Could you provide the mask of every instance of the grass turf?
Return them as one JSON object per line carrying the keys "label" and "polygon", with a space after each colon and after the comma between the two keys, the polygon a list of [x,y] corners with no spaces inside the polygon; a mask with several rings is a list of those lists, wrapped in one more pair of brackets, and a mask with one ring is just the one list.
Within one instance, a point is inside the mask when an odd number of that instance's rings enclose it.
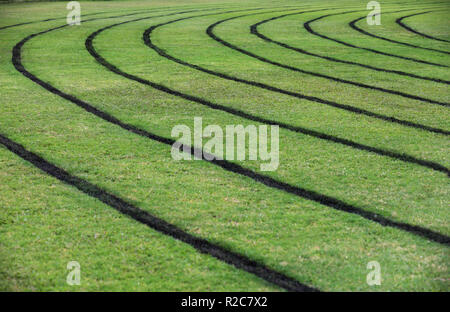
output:
{"label": "grass turf", "polygon": [[[403,231],[381,226],[373,222],[283,192],[201,162],[174,162],[170,156],[170,147],[129,133],[88,113],[65,100],[46,91],[17,72],[11,63],[11,48],[26,35],[64,24],[64,19],[1,30],[1,84],[0,131],[55,164],[194,234],[236,251],[309,285],[325,290],[448,290],[448,248]],[[149,229],[75,190],[39,172],[7,151],[1,149],[1,258],[2,290],[273,290],[277,288],[249,274],[197,253],[192,248]],[[222,23],[214,30],[217,35],[235,45],[272,60],[314,72],[409,93],[448,103],[448,87],[442,84],[374,71],[303,55],[265,42],[250,34],[249,26],[264,19],[291,12],[283,5],[297,5],[300,11],[324,8],[338,8],[286,17],[261,26],[261,33],[294,46],[336,58],[448,80],[448,70],[353,49],[309,34],[303,27],[304,22],[326,14],[356,10],[360,12],[332,16],[311,24],[316,31],[352,44],[448,65],[448,56],[430,51],[408,48],[362,35],[348,27],[349,22],[365,14],[365,6],[356,1],[326,2],[234,3],[204,1],[195,5],[171,1],[158,3],[136,2],[82,2],[82,14],[103,11],[107,13],[82,19],[106,17],[165,6],[165,13],[217,7],[216,15],[193,18],[159,28],[152,35],[153,42],[176,57],[212,70],[435,127],[448,129],[449,119],[447,108],[291,71],[262,62],[225,47],[212,39],[204,32],[208,26],[220,20],[239,15],[258,13]],[[449,142],[445,136],[390,123],[212,76],[162,58],[142,43],[142,34],[149,26],[182,17],[208,14],[202,11],[127,23],[102,32],[94,41],[95,48],[104,58],[124,71],[227,107],[237,108],[255,115],[351,140],[364,144],[437,162],[448,167]],[[449,236],[448,217],[449,190],[447,175],[423,167],[282,129],[280,133],[280,168],[268,176],[330,196],[397,221],[420,225]],[[192,125],[194,116],[202,116],[205,124],[255,124],[248,120],[164,93],[116,75],[98,64],[85,49],[84,42],[88,35],[102,27],[140,17],[165,14],[148,12],[136,16],[92,21],[48,33],[31,40],[23,49],[23,65],[41,79],[129,123],[165,137],[177,123]],[[0,5],[1,26],[65,15],[63,3]],[[382,27],[369,27],[363,21],[357,25],[368,31],[397,40],[445,50],[447,44],[413,36],[395,24],[395,18],[411,12],[382,14]],[[432,13],[407,19],[410,26],[448,39],[441,22],[428,22]],[[82,265],[82,286],[69,287],[65,284],[66,262],[76,260]],[[381,263],[383,284],[373,288],[366,284],[366,263],[374,259]],[[412,12],[437,8],[448,11],[448,5],[409,1]],[[387,12],[406,8],[393,2],[382,8]],[[260,162],[240,162],[256,172]],[[236,13],[219,13],[230,10],[244,10]],[[260,6],[268,9],[251,11]]]}

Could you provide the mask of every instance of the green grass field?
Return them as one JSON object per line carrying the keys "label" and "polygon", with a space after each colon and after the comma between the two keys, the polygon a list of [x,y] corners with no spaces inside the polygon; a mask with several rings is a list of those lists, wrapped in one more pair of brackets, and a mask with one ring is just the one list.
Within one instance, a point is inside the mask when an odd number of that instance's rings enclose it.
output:
{"label": "green grass field", "polygon": [[[382,0],[381,25],[367,25],[367,1],[353,0],[260,1],[252,0],[163,0],[155,1],[99,1],[81,2],[81,26],[66,26],[67,2],[0,3],[0,291],[274,291],[297,290],[309,287],[323,291],[450,291],[449,157],[450,105],[450,5],[449,1]],[[260,172],[261,161],[174,161],[171,156],[171,130],[177,124],[193,125],[195,116],[202,117],[204,125],[280,125],[280,162],[277,171]],[[370,286],[366,281],[369,261],[378,261],[381,268],[381,285]],[[81,285],[66,284],[69,261],[77,261],[81,266]]]}

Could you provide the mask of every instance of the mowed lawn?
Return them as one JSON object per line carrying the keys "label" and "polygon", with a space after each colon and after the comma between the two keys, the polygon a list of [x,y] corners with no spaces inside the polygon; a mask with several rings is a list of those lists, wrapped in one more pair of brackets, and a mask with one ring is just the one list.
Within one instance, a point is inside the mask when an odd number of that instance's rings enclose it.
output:
{"label": "mowed lawn", "polygon": [[[446,1],[382,0],[381,25],[367,25],[367,2],[356,0],[334,1],[188,1],[163,0],[155,1],[81,2],[82,25],[66,27],[67,2],[0,4],[0,134],[50,163],[199,238],[251,259],[304,285],[324,291],[450,291],[449,214],[450,210],[449,159],[450,4]],[[285,291],[283,287],[200,251],[194,247],[132,219],[92,195],[58,180],[9,150],[0,139],[0,291]],[[132,132],[89,111],[67,97],[75,98],[124,123],[163,138],[170,138],[173,127],[184,123],[193,129],[194,117],[203,117],[203,125],[249,125],[276,124],[280,126],[280,164],[275,172],[260,172],[260,165],[266,161],[229,161],[256,174],[256,178],[203,161],[174,161],[168,144]],[[81,267],[81,285],[70,286],[66,282],[69,261],[77,261]],[[377,261],[381,268],[381,285],[371,286],[366,281],[370,261]],[[412,32],[395,22],[402,17],[422,12],[401,21],[429,38]]]}

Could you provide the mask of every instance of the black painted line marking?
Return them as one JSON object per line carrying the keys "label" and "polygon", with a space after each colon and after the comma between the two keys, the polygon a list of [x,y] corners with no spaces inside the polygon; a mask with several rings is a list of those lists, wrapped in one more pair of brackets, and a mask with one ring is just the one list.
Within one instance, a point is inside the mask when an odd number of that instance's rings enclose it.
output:
{"label": "black painted line marking", "polygon": [[[364,145],[348,140],[329,135],[304,128],[298,127],[268,119],[252,115],[243,111],[218,104],[191,95],[185,94],[167,87],[124,72],[108,62],[94,51],[92,47],[93,38],[99,33],[93,33],[86,41],[86,46],[88,50],[97,60],[101,64],[116,73],[128,79],[150,86],[166,93],[186,99],[214,109],[220,110],[234,115],[265,124],[271,124],[278,125],[283,128],[292,131],[341,144],[354,148],[375,153],[384,156],[390,157],[395,159],[420,165],[438,171],[443,172],[450,176],[450,171],[445,167],[437,163],[430,161],[416,158],[406,154],[402,154],[369,146]],[[120,25],[137,21],[148,18],[140,18],[138,19],[112,25],[104,29],[99,30],[99,32]],[[148,44],[149,37],[144,33],[144,41]]]}
{"label": "black painted line marking", "polygon": [[409,15],[401,17],[397,19],[396,18],[396,23],[402,27],[409,31],[425,38],[442,42],[450,43],[450,41],[448,40],[443,39],[435,37],[432,36],[418,31],[409,26],[402,21],[405,19],[415,16],[425,14],[432,12],[433,11],[429,11],[427,12],[422,12]]}
{"label": "black painted line marking", "polygon": [[[362,12],[360,11],[348,11],[339,13],[329,14],[315,18],[304,23],[304,27],[308,32],[321,38],[335,42],[348,47],[367,51],[373,53],[385,56],[397,58],[413,62],[418,63],[434,66],[447,68],[450,67],[442,64],[440,64],[426,61],[409,57],[402,56],[388,53],[373,49],[354,45],[337,39],[326,36],[315,31],[310,27],[311,23],[318,21],[327,17],[345,14],[357,12]],[[396,12],[409,11],[407,10],[394,11]],[[395,12],[390,12],[393,13]]]}
{"label": "black painted line marking", "polygon": [[[386,41],[392,43],[409,47],[417,49],[421,49],[439,53],[448,54],[450,54],[450,52],[445,51],[436,49],[423,47],[416,45],[391,39],[391,38],[376,35],[362,29],[355,24],[361,20],[366,18],[366,16],[364,16],[353,20],[348,24],[350,27],[358,32],[371,37]],[[424,12],[427,13],[432,11],[427,11],[429,12]],[[389,13],[394,13],[392,12],[386,12]]]}
{"label": "black painted line marking", "polygon": [[[253,81],[237,78],[237,77],[214,71],[208,69],[185,61],[168,54],[165,50],[159,47],[151,41],[151,33],[156,29],[162,26],[192,18],[194,17],[189,17],[171,21],[153,26],[146,30],[144,34],[144,40],[146,44],[160,55],[172,61],[199,71],[233,81],[250,85],[297,98],[311,100],[306,96],[299,93],[286,90],[269,85]],[[421,101],[433,103],[437,103],[444,106],[450,106],[450,104],[435,101],[396,91],[389,90],[390,93]],[[410,126],[424,130],[446,135],[450,135],[449,131],[437,128],[410,122]],[[384,121],[392,122],[393,117],[391,117],[380,115],[384,117]],[[384,92],[386,91],[376,87],[368,86],[368,88]],[[315,76],[320,76],[318,77],[329,79],[328,76],[312,73]],[[345,83],[348,83],[340,79],[333,78],[332,80]],[[308,74],[312,72],[306,72],[302,70],[298,71]],[[273,65],[279,63],[269,62]],[[304,12],[294,13],[292,14],[300,14]],[[399,119],[400,123],[405,121]],[[307,11],[311,13],[316,11]],[[358,87],[361,84],[356,83]],[[292,69],[289,66],[288,69]],[[356,85],[353,82],[351,84]],[[261,60],[260,56],[258,59]]]}
{"label": "black painted line marking", "polygon": [[[229,171],[252,179],[269,187],[277,189],[324,205],[337,210],[357,215],[381,225],[396,228],[424,238],[434,242],[448,246],[450,245],[450,237],[423,227],[406,223],[394,221],[379,215],[348,204],[335,198],[285,183],[270,177],[252,171],[239,165],[222,160],[213,160],[209,161],[203,158],[203,160]],[[116,125],[126,130],[136,134],[170,146],[175,142],[174,140],[159,136],[130,124],[125,123],[113,116],[96,108],[90,104],[62,91],[47,83],[41,80],[26,70],[21,63],[21,49],[26,42],[37,35],[68,26],[64,25],[36,34],[30,35],[17,44],[13,49],[13,56],[12,61],[16,69],[26,77],[33,81],[52,93],[70,101],[76,105],[104,120]],[[195,148],[191,148],[191,154],[195,155]],[[100,61],[107,62],[99,56],[98,56]],[[89,43],[86,39],[86,45],[89,49]],[[115,66],[109,70],[118,70]],[[185,150],[184,145],[179,148]],[[97,54],[94,49],[91,53]],[[92,37],[90,42],[92,45]]]}
{"label": "black painted line marking", "polygon": [[[32,24],[53,21],[57,20],[66,19],[66,17],[59,17],[57,18],[49,18],[41,20],[25,22],[16,24],[8,25],[0,27],[0,30],[2,30],[15,27]],[[105,12],[99,12],[87,14],[83,14],[82,16],[92,16],[97,15],[111,13],[109,12],[103,11]]]}
{"label": "black painted line marking", "polygon": [[[43,171],[63,182],[71,185],[88,195],[95,198],[153,229],[190,245],[200,252],[211,255],[217,259],[250,273],[264,280],[289,291],[303,292],[320,291],[316,288],[308,286],[282,273],[276,271],[268,267],[238,253],[228,250],[205,239],[197,237],[141,209],[87,181],[72,175],[28,150],[0,133],[0,143],[17,155]],[[51,85],[42,81],[27,71],[21,63],[21,49],[25,42],[38,35],[68,26],[64,25],[28,36],[14,47],[12,61],[16,69],[28,78],[52,93],[70,101],[78,106],[108,122],[117,125],[126,130],[164,144],[173,145],[176,141],[152,134],[136,127],[125,123],[110,115],[71,95],[62,92]],[[121,15],[116,17],[96,18],[87,21],[121,17],[130,15]],[[153,17],[159,17],[192,12],[188,11]],[[186,146],[180,146],[181,150],[185,150]]]}
{"label": "black painted line marking", "polygon": [[331,57],[318,54],[296,47],[291,46],[287,44],[273,39],[266,36],[259,32],[258,27],[263,24],[279,19],[289,16],[294,15],[301,14],[302,12],[298,13],[293,13],[285,14],[267,19],[252,25],[251,26],[251,33],[260,37],[261,39],[268,40],[273,43],[281,46],[285,48],[307,55],[320,58],[328,61],[340,63],[357,66],[368,69],[376,71],[390,73],[394,74],[433,82],[446,84],[450,84],[450,81],[434,78],[426,77],[414,74],[401,71],[382,68],[356,62],[338,59]]}
{"label": "black painted line marking", "polygon": [[[96,52],[93,46],[93,39],[101,32],[107,29],[124,24],[146,19],[145,17],[136,20],[132,20],[108,26],[95,32],[88,37],[86,41],[86,48],[99,63],[115,73],[124,77],[154,88],[166,93],[172,95],[215,109],[220,110],[250,120],[265,124],[279,125],[280,127],[291,131],[300,133],[347,146],[353,148],[374,153],[383,156],[394,158],[394,159],[419,165],[438,171],[445,173],[450,177],[450,170],[447,168],[435,162],[416,158],[410,155],[377,148],[361,144],[356,142],[326,134],[312,130],[283,123],[250,114],[246,112],[211,102],[205,99],[183,93],[169,88],[163,85],[124,72],[108,62]],[[144,34],[144,42],[150,39]]]}
{"label": "black painted line marking", "polygon": [[[259,83],[238,78],[204,68],[197,65],[188,63],[169,54],[151,41],[151,35],[152,31],[161,26],[182,20],[189,19],[190,17],[171,21],[154,26],[151,27],[144,32],[143,38],[146,45],[155,50],[159,55],[177,63],[181,64],[206,73],[230,80],[244,83],[272,91],[294,96],[297,97],[297,94],[270,86]],[[255,116],[250,116],[244,112],[224,107],[220,105],[209,102],[206,104],[203,102],[199,102],[191,97],[187,98],[186,99],[195,101],[198,103],[205,105],[214,109],[219,109],[223,111],[231,113],[235,115],[263,123],[276,124],[285,129],[296,132],[312,136],[321,139],[329,140],[329,137],[321,133],[318,136],[317,133],[310,130],[289,125],[266,119],[262,120]],[[339,138],[333,137],[332,142],[343,144],[355,148],[361,149],[361,146],[359,146],[353,142],[349,145],[350,141],[342,142]],[[401,160],[404,154],[399,155]],[[449,173],[448,169],[443,172]],[[363,150],[368,151],[368,149],[363,148]],[[383,156],[387,156],[386,154],[382,154]],[[436,163],[435,165],[440,165]]]}
{"label": "black painted line marking", "polygon": [[[59,20],[64,20],[68,17],[65,16],[64,17],[50,18],[45,19],[41,20],[25,22],[16,24],[8,25],[0,27],[0,30],[16,27],[32,24],[40,23]],[[172,9],[170,8],[156,8],[158,9],[150,10],[132,10],[128,13],[136,14],[153,12],[168,11]],[[98,15],[103,14],[107,14],[111,13],[122,12],[123,11],[101,11],[103,12],[99,12],[84,14],[82,14],[82,17]]]}
{"label": "black painted line marking", "polygon": [[222,247],[202,238],[197,237],[184,231],[176,226],[145,211],[117,196],[112,194],[96,185],[71,174],[34,153],[27,150],[21,145],[0,134],[0,144],[4,145],[7,149],[44,172],[60,181],[76,188],[80,191],[89,196],[97,199],[109,206],[139,222],[163,234],[185,243],[191,246],[201,253],[209,255],[228,264],[252,274],[266,281],[289,291],[305,292],[316,291],[320,290],[301,283],[294,279],[282,273],[276,271],[245,256]]}
{"label": "black painted line marking", "polygon": [[[422,227],[400,222],[394,221],[376,214],[348,204],[335,198],[309,190],[294,186],[277,180],[268,176],[260,174],[236,164],[223,160],[210,160],[202,159],[229,171],[244,176],[248,177],[267,186],[281,190],[303,198],[308,199],[338,210],[358,215],[369,220],[376,222],[384,226],[388,226],[398,228],[411,233],[425,237],[433,241],[448,245],[450,244],[450,238],[444,235]],[[86,41],[86,48],[97,61],[111,71],[128,79],[147,85],[164,92],[190,100],[192,97],[170,89],[166,87],[124,72],[108,62],[101,56],[98,53],[93,46],[93,41],[97,35],[107,29],[134,21],[130,20],[105,27],[96,31],[89,36]],[[139,128],[136,133],[148,137],[155,137],[155,135]],[[166,144],[171,144],[174,140],[164,138],[158,141],[164,144],[163,140],[166,140]],[[195,155],[194,149],[191,149],[191,153]]]}
{"label": "black painted line marking", "polygon": [[[251,14],[234,17],[219,21],[209,26],[206,33],[212,38],[227,47],[263,62],[282,68],[301,73],[338,82],[372,90],[388,93],[432,104],[436,104],[442,106],[449,107],[450,104],[405,93],[398,91],[383,88],[343,79],[305,70],[273,61],[238,47],[228,42],[214,34],[214,28],[220,24],[234,19],[262,13],[254,13],[256,14]],[[321,103],[330,105],[344,109],[352,109],[352,113],[357,111],[361,114],[391,122],[402,124],[402,125],[416,128],[431,132],[449,135],[450,132],[445,130],[431,127],[391,117],[378,114],[348,105],[340,104],[318,98],[314,99],[319,99]],[[307,13],[309,12],[307,11],[296,14]],[[308,96],[303,95],[303,98],[308,98]]]}
{"label": "black painted line marking", "polygon": [[[185,6],[178,6],[176,7],[155,7],[154,9],[138,10],[131,10],[127,13],[137,14],[146,13],[152,13],[179,10]],[[9,25],[4,26],[0,27],[0,30],[32,24],[52,21],[59,20],[64,20],[68,17],[65,16],[63,17],[47,18],[47,19],[32,21],[15,24]],[[106,11],[84,14],[82,14],[82,18],[88,16],[121,12],[123,13],[123,9],[119,11]],[[197,11],[201,11],[217,9],[223,9],[216,7],[209,9],[203,9],[191,8],[193,10]],[[190,8],[185,8],[186,10]]]}
{"label": "black painted line marking", "polygon": [[[391,94],[400,96],[406,98],[417,100],[422,102],[440,105],[449,107],[450,105],[449,103],[442,102],[418,96],[395,90],[388,89],[371,85],[364,84],[359,82],[351,81],[317,73],[304,70],[297,68],[300,72],[311,75],[342,83],[353,85],[359,87],[378,91]],[[267,37],[258,32],[257,28],[261,23],[261,22],[250,26],[250,32],[257,36],[265,41],[276,44],[285,48],[287,45]],[[290,49],[303,54],[309,54],[304,52],[300,49],[290,48]]]}

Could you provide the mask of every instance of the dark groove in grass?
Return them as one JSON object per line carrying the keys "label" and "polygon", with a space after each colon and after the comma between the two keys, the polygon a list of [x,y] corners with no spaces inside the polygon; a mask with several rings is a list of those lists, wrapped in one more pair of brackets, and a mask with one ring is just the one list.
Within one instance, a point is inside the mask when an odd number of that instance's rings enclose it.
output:
{"label": "dark groove in grass", "polygon": [[338,59],[332,57],[320,55],[300,48],[294,47],[282,42],[271,39],[264,35],[258,31],[258,27],[263,24],[269,22],[282,18],[293,15],[302,14],[297,12],[295,13],[283,14],[283,15],[270,18],[257,23],[251,26],[251,33],[258,36],[262,39],[267,40],[273,43],[288,49],[307,55],[320,58],[328,61],[340,63],[357,66],[376,71],[390,73],[408,77],[440,83],[446,84],[450,84],[450,81],[434,78],[426,77],[414,74],[396,70],[392,70],[373,66],[355,62]]}
{"label": "dark groove in grass", "polygon": [[[399,41],[391,39],[387,37],[379,36],[368,32],[362,29],[355,24],[361,20],[366,18],[366,16],[364,16],[354,20],[349,23],[349,26],[353,29],[365,35],[375,38],[379,39],[396,44],[397,44],[413,48],[426,50],[445,54],[450,54],[450,52],[445,51],[436,49],[423,47],[416,45]],[[430,11],[426,12],[423,13],[425,13],[432,12]]]}
{"label": "dark groove in grass", "polygon": [[[161,56],[179,64],[186,66],[199,71],[225,79],[257,87],[282,94],[302,99],[310,100],[315,102],[319,99],[321,104],[327,103],[327,106],[330,102],[334,108],[337,104],[339,108],[345,107],[344,109],[350,108],[352,112],[367,114],[370,114],[370,117],[374,117],[372,112],[341,104],[334,103],[317,98],[304,95],[299,93],[286,90],[262,83],[243,79],[205,68],[185,61],[168,54],[165,50],[155,45],[151,39],[151,33],[156,29],[163,26],[180,21],[191,19],[195,17],[188,17],[186,18],[182,18],[159,24],[151,27],[145,31],[143,36],[145,44],[157,52]],[[396,120],[404,126],[404,123],[409,123],[409,126],[423,130],[446,135],[450,135],[449,131],[397,119],[383,115],[375,114],[376,116],[380,116],[382,120],[392,122]],[[415,96],[407,96],[415,99]],[[443,103],[443,105],[449,106],[449,104]],[[261,14],[260,12],[255,14]],[[272,61],[270,64],[274,64]],[[199,17],[201,16],[194,16]]]}
{"label": "dark groove in grass", "polygon": [[407,30],[420,36],[430,39],[438,41],[450,43],[450,41],[448,40],[443,39],[435,37],[432,36],[418,31],[412,28],[404,23],[403,20],[410,17],[425,14],[432,12],[430,11],[426,12],[417,13],[401,17],[397,19],[396,18],[396,23]]}
{"label": "dark groove in grass", "polygon": [[[311,28],[310,24],[321,19],[332,16],[340,15],[357,12],[361,11],[348,11],[345,12],[329,14],[315,18],[304,23],[304,27],[308,32],[321,38],[335,42],[348,47],[367,51],[373,53],[386,56],[391,57],[402,59],[414,62],[433,66],[442,67],[448,68],[449,66],[441,64],[426,61],[409,57],[402,56],[388,53],[373,49],[354,45],[337,39],[326,36],[315,31]],[[408,10],[399,10],[401,11],[389,12],[392,13],[406,11]]]}
{"label": "dark groove in grass", "polygon": [[[272,188],[278,189],[286,192],[321,204],[337,210],[357,215],[385,226],[397,228],[426,238],[433,241],[446,245],[450,245],[450,238],[443,234],[438,233],[426,228],[392,220],[349,204],[335,198],[309,190],[292,185],[258,173],[234,163],[223,160],[208,160],[203,157],[203,160],[220,167],[227,171],[251,178],[256,181]],[[96,36],[107,29],[135,21],[131,20],[107,26],[96,31],[86,38],[86,47],[89,52],[99,63],[115,73],[128,79],[147,85],[164,92],[190,100],[194,97],[170,89],[164,86],[141,78],[124,72],[104,59],[95,49],[93,45],[93,41]],[[151,138],[156,136],[142,129],[135,128],[135,133],[142,135]],[[159,142],[172,145],[174,141],[170,139],[159,137]],[[187,147],[191,152],[192,156],[196,154],[194,149]]]}
{"label": "dark groove in grass", "polygon": [[[281,190],[299,197],[311,200],[337,210],[357,215],[381,225],[399,229],[424,238],[434,242],[448,246],[450,245],[450,237],[445,235],[423,227],[401,222],[394,221],[379,215],[348,204],[338,199],[309,190],[298,187],[282,182],[270,177],[252,171],[239,165],[222,160],[203,160],[231,172],[248,177],[255,181],[263,184],[272,188]],[[106,121],[116,125],[123,129],[149,139],[171,146],[176,142],[172,139],[162,137],[130,124],[126,123],[107,113],[96,108],[90,104],[60,90],[36,77],[25,69],[21,61],[21,49],[26,42],[37,35],[49,32],[67,26],[66,24],[61,26],[28,36],[18,43],[13,49],[13,54],[12,61],[16,69],[26,77],[33,81],[52,93],[61,97],[69,101],[100,118]],[[91,40],[86,42],[87,48],[103,62],[108,63],[93,50],[91,33]],[[196,150],[192,147],[191,154],[196,155]],[[119,71],[116,67],[112,66],[110,70]],[[181,145],[179,149],[186,150],[185,146]],[[298,286],[303,290],[305,286],[301,284]],[[272,274],[264,278],[272,278]],[[126,78],[128,74],[123,73]],[[251,273],[256,274],[259,272],[252,272]],[[286,277],[289,281],[292,279]]]}
{"label": "dark groove in grass", "polygon": [[[303,284],[296,280],[235,252],[228,250],[205,239],[197,237],[139,208],[87,181],[72,175],[28,150],[0,133],[0,143],[17,155],[43,171],[63,182],[73,186],[88,195],[95,198],[153,229],[190,245],[200,252],[210,255],[226,263],[248,272],[266,281],[289,291],[304,292],[319,291],[318,289]],[[106,121],[116,125],[128,131],[164,144],[173,145],[176,141],[153,134],[129,124],[125,123],[111,115],[96,108],[72,95],[63,92],[36,77],[25,69],[21,62],[21,49],[26,42],[35,36],[68,26],[67,24],[26,37],[13,48],[13,56],[12,61],[16,69],[28,78],[52,93],[70,101],[90,113]],[[126,16],[130,15],[121,15],[120,16],[92,19],[88,21]],[[169,14],[164,16],[192,12],[188,11]],[[184,151],[186,147],[181,145],[180,149]],[[191,152],[195,154],[195,148]]]}
{"label": "dark groove in grass", "polygon": [[[214,34],[214,28],[224,22],[250,15],[243,15],[219,21],[209,26],[206,33],[212,38],[223,45],[234,50],[263,62],[282,68],[297,72],[342,83],[353,85],[359,87],[397,95],[407,98],[438,105],[446,107],[450,107],[450,104],[429,99],[393,90],[385,89],[380,87],[372,86],[357,82],[347,80],[305,70],[273,61],[255,54],[249,51],[245,50],[226,41]],[[415,123],[376,113],[351,106],[352,105],[341,104],[312,96],[300,95],[305,99],[327,105],[350,111],[356,113],[379,119],[386,121],[400,124],[406,126],[421,129],[426,131],[448,135],[450,134],[450,132],[446,130],[431,127]]]}
{"label": "dark groove in grass", "polygon": [[[334,136],[319,132],[310,129],[299,127],[253,115],[244,111],[211,102],[205,99],[183,93],[165,86],[122,71],[112,64],[107,61],[97,53],[93,47],[93,39],[101,32],[107,29],[128,23],[148,19],[145,17],[134,20],[127,21],[111,25],[101,29],[91,34],[86,40],[86,48],[95,59],[101,64],[113,72],[126,78],[151,87],[166,93],[172,95],[215,109],[229,113],[239,117],[265,124],[277,125],[284,129],[340,144],[353,148],[377,154],[381,156],[389,157],[394,159],[419,165],[444,173],[450,176],[450,170],[438,163],[431,161],[420,159],[413,156],[377,148]],[[143,38],[146,43],[149,43],[149,37],[144,34]]]}
{"label": "dark groove in grass", "polygon": [[[234,19],[262,13],[254,13],[230,18],[216,22],[208,27],[207,33],[210,37],[227,47],[251,57],[263,62],[282,68],[297,72],[338,82],[372,90],[393,94],[407,98],[438,105],[448,107],[450,106],[450,104],[421,97],[397,91],[369,85],[357,82],[347,80],[318,73],[304,70],[299,68],[283,64],[260,56],[231,44],[214,34],[214,28],[220,24]],[[402,125],[442,134],[449,135],[450,132],[445,130],[431,127],[379,114],[358,108],[349,105],[341,104],[321,99],[316,97],[312,97],[298,94],[302,98],[339,108],[351,111],[360,114],[390,122],[398,123]],[[310,11],[297,13],[297,14],[306,13]],[[253,34],[254,29],[251,30]]]}
{"label": "dark groove in grass", "polygon": [[[36,21],[32,21],[15,24],[9,25],[4,26],[0,27],[0,30],[2,30],[15,27],[32,24],[58,20],[62,19],[66,19],[66,17],[59,17],[57,18],[49,18],[41,20]],[[109,13],[111,12],[95,12],[97,13],[84,14],[81,16],[90,16]]]}
{"label": "dark groove in grass", "polygon": [[[185,61],[174,57],[161,48],[155,45],[151,40],[151,33],[156,29],[162,26],[166,25],[180,21],[192,18],[191,16],[187,18],[183,18],[156,25],[151,27],[145,31],[143,37],[145,44],[157,52],[161,56],[179,64],[189,67],[196,70],[204,72],[208,74],[214,75],[225,79],[250,85],[275,92],[291,96],[302,99],[309,99],[309,98],[301,94],[294,92],[289,91],[254,81],[245,80],[219,72],[213,71],[208,69]],[[440,129],[433,128],[431,129],[437,130],[438,133],[448,135],[449,133],[448,131]],[[286,129],[292,130],[293,126],[290,126],[291,127]],[[279,125],[282,127],[284,125]]]}
{"label": "dark groove in grass", "polygon": [[[4,26],[0,27],[0,30],[16,27],[26,25],[45,22],[58,20],[63,19],[64,21],[67,17],[58,17],[56,18],[49,18],[41,20],[32,21],[15,24],[9,25]],[[159,7],[159,8],[147,10],[133,10],[128,13],[130,13],[134,15],[137,14],[154,12],[153,13],[164,11],[167,11],[179,9],[180,8],[172,7]],[[82,14],[82,17],[91,16],[102,14],[106,14],[119,12],[123,12],[123,10],[119,11],[107,11],[91,13],[86,14]],[[80,22],[82,23],[85,21],[83,20]]]}
{"label": "dark groove in grass", "polygon": [[[107,29],[124,24],[147,19],[149,19],[145,17],[108,26],[95,32],[88,37],[86,41],[86,48],[99,63],[115,73],[124,77],[154,88],[166,93],[172,95],[215,109],[219,110],[250,120],[265,124],[270,124],[277,125],[284,129],[340,144],[353,148],[369,152],[422,166],[444,173],[450,176],[450,170],[447,168],[435,162],[430,161],[417,158],[406,154],[402,154],[365,145],[349,140],[329,135],[306,128],[298,127],[276,121],[253,115],[243,111],[211,102],[205,99],[183,93],[169,88],[163,85],[124,72],[108,62],[95,51],[92,43],[94,38],[101,32]],[[150,44],[149,37],[144,33],[143,38],[146,44]],[[241,82],[238,78],[230,78],[230,79]]]}
{"label": "dark groove in grass", "polygon": [[[66,19],[66,17],[60,17],[56,18],[49,18],[41,20],[25,22],[21,23],[4,26],[0,27],[0,30],[16,27],[32,24],[53,21],[62,19]],[[166,8],[159,8],[155,10],[134,10],[129,13],[136,14],[154,12],[165,11]],[[82,14],[82,17],[98,15],[101,14],[115,13],[118,11],[102,11],[104,12],[99,12],[84,14]],[[168,11],[171,8],[167,8]],[[83,20],[80,22],[84,22]]]}
{"label": "dark groove in grass", "polygon": [[139,222],[163,234],[183,242],[191,246],[201,253],[209,255],[221,261],[252,274],[266,281],[289,291],[304,292],[319,291],[318,289],[303,284],[294,279],[274,270],[247,257],[238,253],[226,249],[205,239],[197,237],[181,229],[174,225],[143,210],[121,198],[103,189],[98,186],[71,174],[34,153],[27,150],[21,145],[0,134],[0,144],[4,145],[7,149],[44,172],[62,182],[72,186],[87,195],[97,199],[109,206]]}
{"label": "dark groove in grass", "polygon": [[[360,87],[374,90],[386,93],[397,95],[402,97],[416,100],[428,103],[449,107],[450,105],[449,103],[442,102],[418,96],[395,90],[388,89],[365,84],[361,83],[338,78],[334,77],[313,72],[306,71],[298,69],[303,73],[327,79]],[[251,33],[268,42],[276,44],[285,48],[287,48],[303,54],[309,55],[309,53],[305,53],[304,50],[291,47],[281,42],[272,39],[262,34],[257,30],[258,26],[270,20],[270,19],[255,24],[250,26],[250,31]],[[296,14],[301,14],[300,12]]]}

